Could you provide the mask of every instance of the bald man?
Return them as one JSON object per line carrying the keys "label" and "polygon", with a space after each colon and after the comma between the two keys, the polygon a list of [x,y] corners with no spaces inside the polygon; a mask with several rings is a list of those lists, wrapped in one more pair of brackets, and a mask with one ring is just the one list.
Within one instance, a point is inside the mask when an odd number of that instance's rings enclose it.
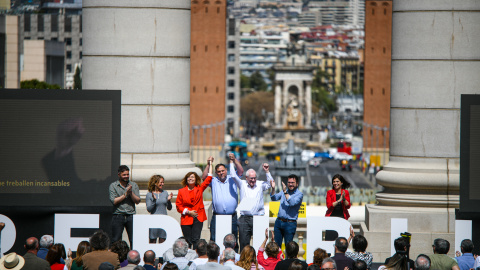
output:
{"label": "bald man", "polygon": [[143,267],[147,270],[156,270],[155,266],[155,262],[156,256],[155,252],[151,250],[149,250],[144,253],[144,259],[143,257],[144,262],[144,266]]}
{"label": "bald man", "polygon": [[31,237],[26,240],[24,247],[27,251],[25,255],[23,256],[25,260],[25,263],[22,269],[23,270],[50,270],[50,266],[48,262],[45,260],[38,257],[37,258],[37,253],[39,249],[39,243],[38,239],[34,237]]}
{"label": "bald man", "polygon": [[128,252],[127,257],[128,265],[124,267],[120,268],[120,270],[132,270],[139,264],[141,260],[139,252],[135,250],[132,250]]}

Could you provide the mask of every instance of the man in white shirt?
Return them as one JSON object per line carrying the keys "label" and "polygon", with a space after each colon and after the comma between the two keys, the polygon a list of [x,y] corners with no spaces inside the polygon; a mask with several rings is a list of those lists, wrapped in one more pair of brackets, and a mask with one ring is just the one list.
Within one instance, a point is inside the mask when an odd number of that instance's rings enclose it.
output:
{"label": "man in white shirt", "polygon": [[257,181],[257,175],[254,169],[250,169],[245,173],[246,177],[246,180],[241,180],[236,173],[233,161],[230,159],[230,175],[234,180],[239,190],[241,200],[241,204],[245,198],[249,203],[246,205],[251,209],[240,209],[240,217],[238,220],[239,233],[240,253],[246,245],[249,245],[253,232],[253,215],[264,215],[265,212],[264,207],[263,192],[271,188],[271,181],[274,181],[269,171],[269,164],[264,162],[263,167],[268,181]]}

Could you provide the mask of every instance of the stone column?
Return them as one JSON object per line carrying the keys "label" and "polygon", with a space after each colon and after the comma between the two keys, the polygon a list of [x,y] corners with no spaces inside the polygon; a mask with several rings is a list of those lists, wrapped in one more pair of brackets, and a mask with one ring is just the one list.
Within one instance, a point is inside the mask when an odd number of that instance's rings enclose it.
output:
{"label": "stone column", "polygon": [[305,84],[306,84],[305,99],[306,110],[305,123],[305,127],[307,128],[311,128],[311,118],[312,106],[311,87],[311,81],[306,81]]}
{"label": "stone column", "polygon": [[[432,0],[411,1],[407,0],[394,0],[393,4],[392,33],[392,71],[390,161],[384,169],[377,174],[378,183],[385,188],[384,192],[377,194],[378,205],[368,205],[366,209],[366,236],[377,260],[381,261],[390,254],[390,218],[408,218],[408,230],[413,234],[411,255],[431,251],[432,240],[438,237],[444,238],[454,244],[455,218],[454,209],[459,207],[459,163],[460,141],[460,94],[479,93],[480,77],[480,53],[478,29],[480,5],[478,1],[448,1],[440,2]],[[455,249],[451,247],[449,255],[453,255]]]}
{"label": "stone column", "polygon": [[275,97],[274,101],[275,111],[274,110],[275,116],[275,126],[277,127],[281,127],[281,121],[282,107],[282,101],[281,103],[282,98],[281,93],[282,95],[281,88],[281,83],[280,81],[276,81],[275,84]]}
{"label": "stone column", "polygon": [[179,180],[189,171],[199,171],[189,157],[189,145],[190,57],[190,1],[163,1],[141,0],[134,1],[114,0],[83,0],[83,89],[111,89],[122,90],[121,140],[121,163],[130,166],[132,179],[144,184],[152,174],[163,174],[168,185],[177,185]]}

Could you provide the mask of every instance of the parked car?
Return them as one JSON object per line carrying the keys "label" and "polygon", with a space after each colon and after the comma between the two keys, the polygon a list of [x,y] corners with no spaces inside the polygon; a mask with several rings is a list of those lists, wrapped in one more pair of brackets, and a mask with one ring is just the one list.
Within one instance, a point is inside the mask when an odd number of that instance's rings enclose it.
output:
{"label": "parked car", "polygon": [[343,172],[344,169],[345,170],[352,171],[352,166],[351,161],[344,159],[342,160],[340,160],[340,166]]}
{"label": "parked car", "polygon": [[348,153],[341,152],[337,152],[336,154],[335,152],[334,159],[337,160],[351,160],[353,159],[352,155],[346,154]]}
{"label": "parked car", "polygon": [[322,160],[321,158],[312,158],[309,162],[309,166],[315,167],[319,167]]}
{"label": "parked car", "polygon": [[323,160],[329,160],[333,159],[333,156],[327,151],[323,151],[325,152],[316,152],[314,157],[317,158],[321,158]]}

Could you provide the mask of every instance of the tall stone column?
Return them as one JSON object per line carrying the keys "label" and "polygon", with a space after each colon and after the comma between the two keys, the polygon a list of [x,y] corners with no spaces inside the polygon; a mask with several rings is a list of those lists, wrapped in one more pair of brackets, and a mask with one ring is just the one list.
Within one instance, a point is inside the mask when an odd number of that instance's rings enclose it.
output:
{"label": "tall stone column", "polygon": [[130,166],[132,179],[145,183],[153,173],[164,175],[167,185],[175,185],[189,171],[199,171],[189,157],[189,143],[190,61],[190,1],[164,1],[142,0],[131,1],[119,0],[83,0],[83,89],[101,89],[122,90],[121,141],[121,163]]}
{"label": "tall stone column", "polygon": [[[478,1],[446,1],[422,0],[418,1],[396,0],[393,2],[392,35],[392,72],[390,161],[377,176],[378,183],[385,187],[384,192],[377,194],[378,205],[368,205],[366,209],[366,235],[376,260],[381,261],[390,255],[390,218],[408,218],[408,231],[413,234],[411,254],[430,252],[433,241],[436,237],[444,238],[454,244],[455,218],[454,209],[459,207],[460,100],[460,94],[479,93],[480,77],[480,53],[478,27],[480,23],[480,5]],[[451,248],[450,255],[456,250]]]}
{"label": "tall stone column", "polygon": [[280,127],[281,126],[281,122],[282,106],[282,98],[281,93],[282,95],[281,89],[282,91],[282,85],[281,87],[282,82],[278,81],[276,81],[275,84],[275,96],[274,100],[275,112],[275,125],[276,127]]}
{"label": "tall stone column", "polygon": [[306,81],[305,83],[306,87],[305,96],[306,114],[305,119],[305,126],[306,128],[310,128],[311,126],[311,121],[312,105],[311,86],[312,82],[310,81]]}

